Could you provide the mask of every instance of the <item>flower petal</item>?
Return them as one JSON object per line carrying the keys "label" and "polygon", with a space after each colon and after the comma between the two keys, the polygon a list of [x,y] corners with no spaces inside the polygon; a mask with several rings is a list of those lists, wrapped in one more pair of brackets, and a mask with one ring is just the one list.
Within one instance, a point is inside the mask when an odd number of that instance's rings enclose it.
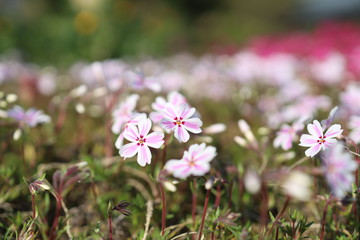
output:
{"label": "flower petal", "polygon": [[131,143],[127,144],[121,147],[120,151],[119,152],[120,156],[127,158],[133,157],[138,151],[139,150],[138,147],[140,147],[136,144],[138,143]]}
{"label": "flower petal", "polygon": [[203,131],[199,128],[201,127],[203,123],[202,122],[199,118],[190,118],[192,119],[188,119],[184,120],[184,124],[182,125],[186,128],[185,129],[193,133],[199,133]]}
{"label": "flower petal", "polygon": [[133,125],[128,125],[128,126],[124,131],[124,135],[125,139],[126,139],[133,142],[137,141],[138,136],[139,138],[138,128]]}
{"label": "flower petal", "polygon": [[311,157],[315,156],[321,149],[321,145],[319,144],[317,144],[313,146],[306,150],[305,153],[306,156]]}
{"label": "flower petal", "polygon": [[300,144],[299,144],[300,146],[309,147],[314,146],[312,145],[317,144],[318,138],[308,134],[302,134],[300,140]]}
{"label": "flower petal", "polygon": [[195,108],[191,108],[186,104],[184,104],[179,107],[179,116],[184,119],[187,119],[194,115],[195,111]]}
{"label": "flower petal", "polygon": [[315,120],[314,119],[313,124],[309,124],[308,123],[307,128],[310,134],[314,136],[319,137],[323,136],[323,130],[319,122],[320,121]]}
{"label": "flower petal", "polygon": [[327,138],[333,138],[339,136],[343,131],[340,124],[336,124],[332,125],[326,132],[325,135]]}
{"label": "flower petal", "polygon": [[216,148],[212,146],[207,146],[204,150],[196,154],[195,158],[197,159],[193,159],[196,161],[197,165],[199,165],[199,162],[205,163],[203,162],[209,162],[213,160],[213,159],[216,155]]}
{"label": "flower petal", "polygon": [[196,176],[203,176],[205,174],[210,171],[210,165],[207,161],[206,163],[198,164],[194,165],[196,166],[191,167],[190,172],[191,175]]}
{"label": "flower petal", "polygon": [[160,132],[153,132],[147,136],[146,137],[146,145],[147,145],[153,148],[159,148],[163,145],[164,141],[163,139],[164,137],[164,133]]}
{"label": "flower petal", "polygon": [[147,119],[141,119],[138,124],[139,130],[139,135],[144,137],[145,136],[148,134],[151,128],[152,124],[150,119],[146,118]]}
{"label": "flower petal", "polygon": [[189,140],[190,136],[189,134],[184,127],[181,127],[181,125],[177,127],[176,126],[174,134],[175,138],[176,138],[180,141],[178,142],[187,142]]}
{"label": "flower petal", "polygon": [[152,157],[150,149],[145,145],[141,146],[140,145],[137,159],[138,164],[143,167],[147,164],[149,164],[151,163],[151,159]]}
{"label": "flower petal", "polygon": [[160,125],[165,129],[173,130],[174,129],[176,125],[173,120],[167,119],[168,118],[163,118],[161,121]]}
{"label": "flower petal", "polygon": [[115,143],[115,147],[118,149],[120,149],[122,147],[124,138],[124,134],[125,133],[121,132],[117,139]]}

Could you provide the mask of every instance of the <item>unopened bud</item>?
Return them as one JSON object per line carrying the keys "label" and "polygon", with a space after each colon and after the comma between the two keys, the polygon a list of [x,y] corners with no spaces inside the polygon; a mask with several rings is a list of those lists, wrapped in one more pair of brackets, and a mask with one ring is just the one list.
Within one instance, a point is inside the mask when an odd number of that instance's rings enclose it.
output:
{"label": "unopened bud", "polygon": [[257,143],[252,131],[251,130],[248,124],[245,120],[242,119],[238,121],[238,124],[239,128],[244,135],[246,139],[247,139],[249,143],[252,143],[257,144]]}
{"label": "unopened bud", "polygon": [[216,123],[218,124],[214,124],[206,128],[205,128],[203,132],[206,134],[215,134],[223,132],[226,130],[226,125],[221,123]]}
{"label": "unopened bud", "polygon": [[208,190],[212,188],[213,187],[215,178],[214,177],[210,177],[205,184],[205,189]]}
{"label": "unopened bud", "polygon": [[30,184],[29,185],[29,190],[32,195],[36,195],[40,192],[50,190],[50,186],[44,181],[37,180],[35,181]]}
{"label": "unopened bud", "polygon": [[237,136],[235,136],[234,139],[235,142],[241,146],[245,148],[246,146],[247,148],[247,144],[248,145],[246,140],[244,138]]}

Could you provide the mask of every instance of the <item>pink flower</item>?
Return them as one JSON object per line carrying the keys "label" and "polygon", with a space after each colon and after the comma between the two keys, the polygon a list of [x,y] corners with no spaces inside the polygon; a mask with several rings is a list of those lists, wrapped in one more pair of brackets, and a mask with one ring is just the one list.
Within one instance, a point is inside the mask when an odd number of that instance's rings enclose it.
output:
{"label": "pink flower", "polygon": [[140,120],[137,127],[133,125],[129,125],[124,133],[124,138],[132,142],[121,147],[119,153],[122,157],[127,158],[133,157],[134,155],[138,154],[137,161],[141,167],[151,163],[152,156],[149,147],[155,148],[159,148],[163,145],[164,141],[164,134],[160,132],[153,132],[148,134],[151,128],[152,123],[150,119],[146,118]]}
{"label": "pink flower", "polygon": [[279,147],[281,146],[284,151],[288,150],[292,147],[292,143],[297,137],[297,133],[302,130],[303,130],[304,126],[305,125],[301,122],[303,121],[298,121],[296,122],[295,122],[290,126],[287,124],[282,125],[281,130],[277,132],[277,136],[274,140],[274,147],[278,148]]}
{"label": "pink flower", "polygon": [[163,115],[162,111],[166,106],[169,103],[175,106],[180,106],[184,104],[187,104],[187,101],[185,97],[179,93],[175,91],[168,93],[167,99],[168,101],[161,97],[158,97],[156,98],[154,103],[152,103],[152,108],[157,112],[151,112],[150,115],[150,119],[155,123],[160,123],[163,118],[164,118],[164,113]]}
{"label": "pink flower", "polygon": [[360,143],[360,116],[352,116],[350,119],[349,126],[352,130],[349,136],[356,144]]}
{"label": "pink flower", "polygon": [[146,114],[144,113],[133,113],[132,117],[125,123],[115,143],[116,148],[120,149],[123,145],[124,136],[124,132],[127,130],[130,125],[134,125],[132,126],[138,125],[139,121],[143,120],[141,119],[146,119]]}
{"label": "pink flower", "polygon": [[26,112],[22,107],[18,106],[14,106],[13,108],[7,111],[7,115],[19,123],[21,127],[25,126],[34,127],[39,124],[42,123],[47,123],[51,121],[50,117],[42,112],[41,110],[37,110],[33,108],[29,109]]}
{"label": "pink flower", "polygon": [[145,74],[141,71],[128,71],[129,72],[126,72],[124,78],[128,81],[131,88],[136,90],[140,90],[149,89],[155,92],[159,92],[161,89],[161,85],[157,82],[153,76],[145,76]]}
{"label": "pink flower", "polygon": [[216,155],[216,148],[212,146],[207,146],[203,143],[201,144],[194,144],[190,146],[189,150],[184,152],[183,158],[180,160],[173,160],[175,159],[170,160],[165,164],[164,168],[168,171],[174,175],[172,176],[183,179],[191,175],[196,176],[202,176],[207,173],[210,169],[210,163]]}
{"label": "pink flower", "polygon": [[119,134],[122,130],[125,123],[130,120],[131,117],[136,106],[139,97],[140,96],[136,94],[132,94],[113,111],[113,119],[112,132],[115,134]]}
{"label": "pink flower", "polygon": [[343,198],[347,192],[351,191],[352,187],[352,184],[355,180],[353,172],[357,169],[358,165],[352,158],[351,154],[344,151],[344,147],[341,143],[337,143],[324,152],[323,161],[323,168],[325,173],[326,179],[334,195],[340,198]]}
{"label": "pink flower", "polygon": [[311,134],[302,134],[301,138],[300,139],[300,146],[309,147],[311,147],[309,149],[305,151],[305,155],[308,156],[312,157],[317,154],[320,150],[324,150],[334,143],[338,142],[334,138],[340,135],[343,131],[338,123],[331,126],[330,127],[326,132],[327,133],[323,134],[323,129],[319,122],[320,121],[315,120],[314,119],[313,124],[308,124],[307,126],[308,132]]}
{"label": "pink flower", "polygon": [[188,132],[189,131],[196,134],[201,132],[202,121],[198,118],[191,118],[195,112],[195,108],[191,108],[184,104],[180,106],[175,106],[171,104],[167,104],[163,112],[164,117],[161,122],[162,127],[169,130],[174,131],[174,136],[181,142],[186,142],[189,140],[190,136]]}

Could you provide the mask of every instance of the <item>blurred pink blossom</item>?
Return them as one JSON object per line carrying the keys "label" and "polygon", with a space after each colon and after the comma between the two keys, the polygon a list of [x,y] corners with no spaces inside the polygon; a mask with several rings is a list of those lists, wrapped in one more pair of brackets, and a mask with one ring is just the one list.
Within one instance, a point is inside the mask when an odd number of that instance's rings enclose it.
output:
{"label": "blurred pink blossom", "polygon": [[274,147],[278,148],[279,147],[281,146],[283,150],[288,150],[293,147],[292,146],[292,142],[296,140],[298,132],[303,130],[304,126],[303,121],[296,121],[298,122],[294,122],[291,126],[287,124],[283,124],[280,131],[277,132],[277,136],[274,140]]}
{"label": "blurred pink blossom", "polygon": [[28,126],[30,127],[34,127],[39,124],[42,123],[47,123],[51,121],[50,117],[42,112],[43,111],[32,108],[25,111],[22,107],[18,106],[14,106],[13,108],[7,111],[7,115],[11,118],[18,122],[20,125],[20,127]]}
{"label": "blurred pink blossom", "polygon": [[349,126],[352,130],[349,135],[349,136],[356,144],[360,143],[360,116],[352,116],[350,119]]}
{"label": "blurred pink blossom", "polygon": [[128,97],[127,97],[125,101],[120,103],[120,105],[114,110],[112,114],[113,118],[112,132],[115,134],[119,134],[122,130],[125,123],[130,120],[131,117],[136,106],[139,96],[140,95],[134,94],[133,94]]}
{"label": "blurred pink blossom", "polygon": [[196,176],[202,176],[207,173],[210,169],[210,163],[216,155],[216,148],[212,146],[206,146],[205,143],[199,144],[194,144],[190,146],[188,151],[185,151],[182,160],[173,160],[175,159],[170,160],[165,164],[164,168],[168,171],[174,175],[172,176],[183,179],[191,175]]}
{"label": "blurred pink blossom", "polygon": [[341,198],[345,197],[347,192],[351,191],[352,187],[352,183],[354,183],[355,179],[353,172],[356,171],[358,164],[353,160],[351,155],[349,152],[345,152],[344,146],[340,143],[336,143],[324,152],[323,161],[323,167],[327,181],[330,186],[332,193],[337,197]]}

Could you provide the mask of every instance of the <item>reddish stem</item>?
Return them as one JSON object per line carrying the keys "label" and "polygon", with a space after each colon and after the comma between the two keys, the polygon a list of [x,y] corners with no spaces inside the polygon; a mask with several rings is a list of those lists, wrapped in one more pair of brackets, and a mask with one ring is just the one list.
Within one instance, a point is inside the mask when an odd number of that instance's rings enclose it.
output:
{"label": "reddish stem", "polygon": [[199,231],[198,240],[201,240],[203,228],[204,226],[205,219],[208,206],[209,199],[210,193],[210,189],[208,189],[206,193],[206,195],[204,205],[202,217],[201,223]]}
{"label": "reddish stem", "polygon": [[113,240],[113,236],[112,221],[112,216],[111,211],[108,215],[108,219],[109,231],[109,240]]}
{"label": "reddish stem", "polygon": [[162,228],[161,235],[165,235],[164,234],[166,223],[166,202],[164,189],[162,183],[160,183],[161,198],[162,202]]}
{"label": "reddish stem", "polygon": [[277,216],[273,224],[272,225],[272,226],[268,232],[269,233],[271,232],[277,223],[284,213],[290,201],[290,197],[289,196],[287,197],[282,209],[278,215]]}
{"label": "reddish stem", "polygon": [[219,207],[220,203],[221,193],[221,188],[220,183],[218,186],[217,184],[216,191],[217,191],[216,194],[215,202],[214,206],[215,208]]}
{"label": "reddish stem", "polygon": [[328,206],[330,202],[330,199],[328,199],[324,208],[323,215],[321,223],[321,231],[320,240],[323,240],[325,232],[325,225],[327,212]]}
{"label": "reddish stem", "polygon": [[59,195],[57,195],[56,200],[56,209],[55,216],[50,232],[50,238],[48,239],[52,240],[55,239],[56,233],[56,229],[58,225],[59,221],[59,219],[61,208],[61,196]]}
{"label": "reddish stem", "polygon": [[193,181],[193,185],[192,200],[192,215],[193,227],[195,227],[196,215],[196,203],[197,199],[196,188],[196,180],[194,177]]}
{"label": "reddish stem", "polygon": [[230,210],[232,207],[232,192],[233,184],[233,180],[231,180],[229,186],[229,193],[228,206]]}
{"label": "reddish stem", "polygon": [[260,211],[261,225],[266,228],[267,217],[268,211],[268,196],[265,184],[262,184],[261,195],[262,193],[262,202]]}
{"label": "reddish stem", "polygon": [[35,195],[32,194],[31,196],[32,198],[32,217],[34,220],[36,216],[36,212],[35,199]]}

